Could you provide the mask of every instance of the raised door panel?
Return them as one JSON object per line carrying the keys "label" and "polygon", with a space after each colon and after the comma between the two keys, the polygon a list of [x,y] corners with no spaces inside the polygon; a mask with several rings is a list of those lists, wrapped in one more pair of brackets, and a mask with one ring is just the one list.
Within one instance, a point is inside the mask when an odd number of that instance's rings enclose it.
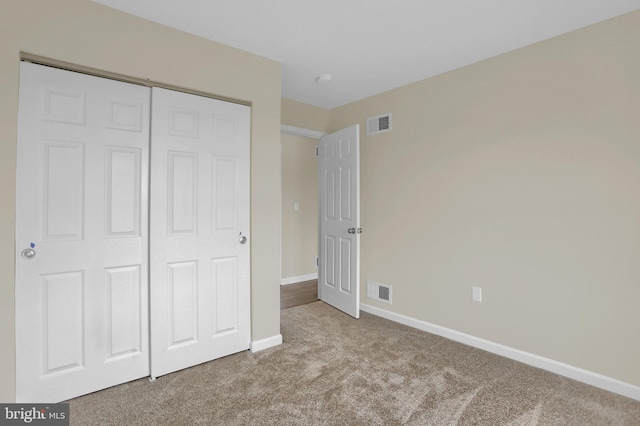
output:
{"label": "raised door panel", "polygon": [[116,99],[112,98],[108,100],[108,114],[107,127],[112,129],[129,131],[134,132],[142,132],[143,130],[142,126],[145,120],[143,119],[144,107],[144,102],[136,102],[126,99]]}
{"label": "raised door panel", "polygon": [[136,237],[140,235],[141,209],[141,153],[139,149],[133,149],[109,146],[106,149],[106,207],[105,211],[107,215],[106,222],[107,226],[106,235],[113,238],[118,237]]}
{"label": "raised door panel", "polygon": [[86,105],[85,99],[86,97],[86,92],[66,90],[62,90],[50,87],[44,89],[43,119],[54,122],[82,125],[85,125]]}
{"label": "raised door panel", "polygon": [[169,349],[173,349],[186,344],[196,343],[198,339],[198,314],[197,303],[198,299],[197,282],[197,262],[191,261],[170,264],[168,268],[169,290],[169,300],[170,304],[169,311]]}
{"label": "raised door panel", "polygon": [[233,231],[237,230],[238,186],[238,167],[236,159],[232,158],[217,157],[213,157],[212,172],[213,181],[212,184],[212,205],[213,223],[212,228],[214,232]]}
{"label": "raised door panel", "polygon": [[324,235],[324,248],[323,252],[325,261],[324,263],[322,284],[328,286],[332,287],[336,287],[336,237],[332,235]]}
{"label": "raised door panel", "polygon": [[84,197],[85,165],[84,145],[79,143],[45,141],[41,143],[44,153],[44,160],[42,182],[44,188],[43,195],[43,239],[60,240],[83,239],[85,201]]}
{"label": "raised door panel", "polygon": [[41,344],[44,349],[45,357],[43,365],[44,374],[58,373],[67,370],[85,367],[85,335],[84,330],[85,326],[84,299],[84,277],[82,271],[72,272],[46,275],[42,277],[42,289],[43,301],[42,318],[45,328]]}
{"label": "raised door panel", "polygon": [[238,327],[238,311],[237,307],[238,285],[238,260],[234,257],[229,258],[213,259],[212,262],[213,303],[212,304],[214,312],[212,316],[213,323],[212,327],[213,335],[237,331]]}
{"label": "raised door panel", "polygon": [[353,196],[351,192],[352,184],[352,171],[350,167],[342,167],[339,169],[340,177],[340,183],[339,185],[340,189],[339,194],[340,216],[340,220],[346,223],[353,223],[352,209],[353,207],[351,200]]}
{"label": "raised door panel", "polygon": [[169,152],[167,169],[168,177],[168,190],[167,188],[169,221],[168,223],[169,235],[190,234],[197,234],[197,212],[198,166],[198,156],[196,153],[182,152]]}
{"label": "raised door panel", "polygon": [[137,355],[142,352],[143,344],[142,339],[146,334],[142,327],[145,323],[143,317],[144,307],[149,301],[141,299],[144,293],[143,288],[148,283],[142,283],[140,265],[106,269],[107,289],[108,303],[107,301],[108,349],[107,362]]}
{"label": "raised door panel", "polygon": [[199,132],[199,113],[195,110],[186,109],[174,106],[170,106],[169,109],[169,122],[168,135],[175,136],[193,138],[198,138]]}

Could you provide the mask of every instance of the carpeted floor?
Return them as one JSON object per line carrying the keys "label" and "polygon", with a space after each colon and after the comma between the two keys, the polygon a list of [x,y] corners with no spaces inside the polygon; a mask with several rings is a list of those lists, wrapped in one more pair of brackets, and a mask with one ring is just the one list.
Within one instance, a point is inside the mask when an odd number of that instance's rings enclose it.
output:
{"label": "carpeted floor", "polygon": [[244,352],[161,377],[153,383],[143,379],[84,396],[70,401],[72,425],[460,425],[640,425],[640,402],[617,395],[467,346],[363,313],[360,320],[354,320],[320,301],[281,311],[281,325],[284,345],[254,354]]}

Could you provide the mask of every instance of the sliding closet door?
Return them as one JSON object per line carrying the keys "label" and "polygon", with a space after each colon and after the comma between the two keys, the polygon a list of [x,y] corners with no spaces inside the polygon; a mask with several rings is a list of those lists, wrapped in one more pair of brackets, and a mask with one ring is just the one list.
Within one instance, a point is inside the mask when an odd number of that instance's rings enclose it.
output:
{"label": "sliding closet door", "polygon": [[248,349],[250,337],[249,266],[250,241],[249,236],[249,177],[250,107],[188,94],[153,88],[151,186],[151,340],[152,354],[151,373],[153,377],[244,350]]}
{"label": "sliding closet door", "polygon": [[145,376],[149,374],[148,271],[148,162],[150,89],[143,87],[27,63],[21,63],[17,174],[16,265],[16,314],[17,402],[56,402]]}

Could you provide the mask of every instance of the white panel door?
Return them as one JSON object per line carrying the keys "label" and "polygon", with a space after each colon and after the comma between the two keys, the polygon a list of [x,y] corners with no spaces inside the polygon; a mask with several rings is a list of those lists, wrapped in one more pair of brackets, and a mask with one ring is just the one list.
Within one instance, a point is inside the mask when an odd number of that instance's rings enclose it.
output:
{"label": "white panel door", "polygon": [[20,94],[18,134],[16,232],[16,314],[17,402],[56,402],[145,376],[149,373],[147,260],[148,244],[148,158],[150,89],[143,87],[22,62],[20,74]]}
{"label": "white panel door", "polygon": [[250,108],[209,98],[153,88],[151,187],[151,314],[152,378],[160,375],[247,349],[250,342],[250,276],[248,231],[249,227],[249,180]]}
{"label": "white panel door", "polygon": [[354,317],[359,319],[359,246],[360,242],[359,211],[359,126],[355,125],[332,134],[322,137],[319,144],[320,227],[319,256],[320,261],[318,287],[320,299]]}

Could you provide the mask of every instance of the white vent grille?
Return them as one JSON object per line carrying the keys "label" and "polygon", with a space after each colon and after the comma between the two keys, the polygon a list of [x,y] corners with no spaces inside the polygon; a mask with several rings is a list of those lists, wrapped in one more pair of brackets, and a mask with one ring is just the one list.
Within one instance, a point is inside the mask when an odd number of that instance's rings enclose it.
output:
{"label": "white vent grille", "polygon": [[382,284],[367,280],[367,298],[391,304],[392,302],[392,288],[390,285]]}
{"label": "white vent grille", "polygon": [[390,287],[380,286],[378,288],[378,297],[380,300],[389,301],[390,299]]}
{"label": "white vent grille", "polygon": [[391,113],[373,117],[369,117],[367,120],[367,133],[368,135],[386,132],[392,130]]}

